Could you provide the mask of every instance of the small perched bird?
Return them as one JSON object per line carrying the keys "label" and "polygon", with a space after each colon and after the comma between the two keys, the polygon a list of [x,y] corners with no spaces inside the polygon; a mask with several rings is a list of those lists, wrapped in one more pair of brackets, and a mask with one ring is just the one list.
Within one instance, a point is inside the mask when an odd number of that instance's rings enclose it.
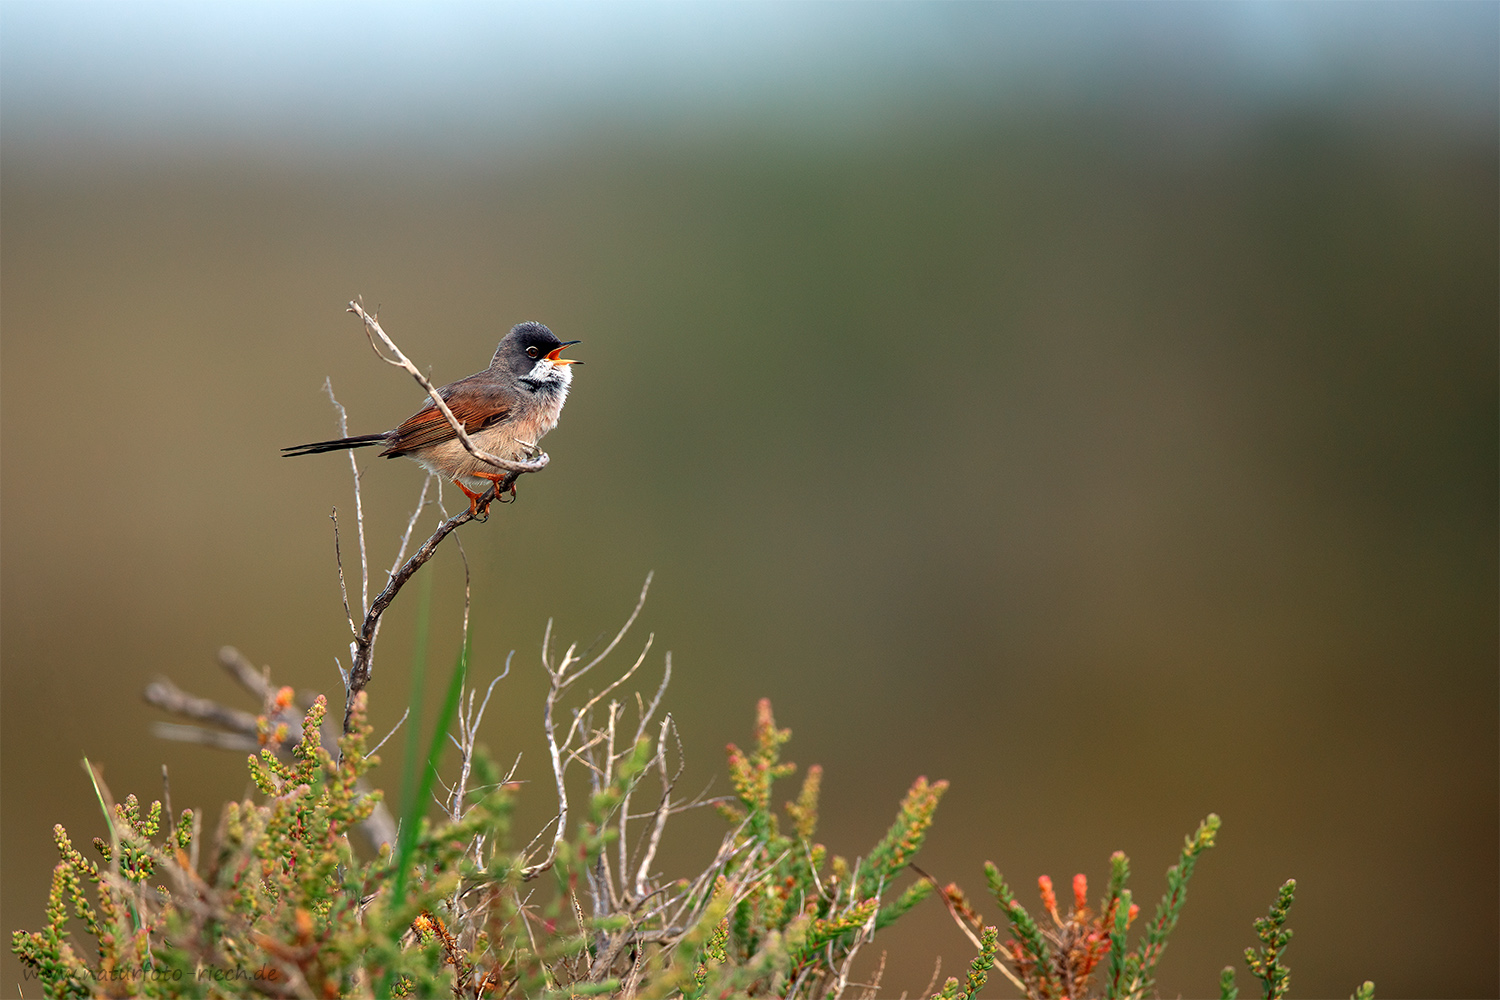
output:
{"label": "small perched bird", "polygon": [[[500,342],[489,367],[444,386],[437,391],[479,450],[513,462],[526,459],[543,436],[556,426],[571,384],[573,359],[560,358],[561,350],[580,341],[561,342],[546,326],[535,322],[518,323]],[[499,485],[508,473],[470,455],[449,423],[431,400],[392,431],[299,445],[283,449],[283,458],[384,444],[383,457],[409,457],[430,471],[450,479],[469,497],[472,513],[478,513],[478,502],[490,483]]]}

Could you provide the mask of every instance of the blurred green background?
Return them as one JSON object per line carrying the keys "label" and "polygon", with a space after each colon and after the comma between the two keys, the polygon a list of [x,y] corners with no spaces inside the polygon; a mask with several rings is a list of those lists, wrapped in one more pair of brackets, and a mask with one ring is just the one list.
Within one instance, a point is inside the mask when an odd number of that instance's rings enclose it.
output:
{"label": "blurred green background", "polygon": [[[1500,687],[1497,683],[1497,6],[1490,4],[483,6],[11,4],[0,7],[0,359],[3,930],[40,925],[58,821],[83,842],[104,831],[79,758],[101,762],[114,792],[155,798],[167,763],[175,805],[216,810],[247,787],[237,757],[154,740],[140,690],[158,674],[217,699],[238,698],[212,658],[228,642],[294,686],[335,691],[346,647],[328,512],[353,513],[344,456],[282,461],[277,448],[335,434],[322,380],[330,376],[355,433],[390,428],[422,401],[411,381],[373,358],[345,302],[362,293],[403,348],[442,383],[482,367],[510,324],[542,319],[584,358],[545,473],[523,479],[518,503],[461,532],[472,568],[477,675],[487,678],[518,650],[482,736],[502,759],[521,751],[531,826],[548,817],[537,658],[544,623],[585,644],[619,626],[648,570],[657,577],[642,623],[676,667],[667,701],[682,729],[692,786],[722,772],[722,744],[748,740],[756,697],[771,696],[797,762],[826,765],[822,841],[850,857],[873,845],[917,773],[953,780],[921,865],[978,893],[991,858],[1030,903],[1036,875],[1105,877],[1110,850],[1131,854],[1137,897],[1153,905],[1183,836],[1210,810],[1225,818],[1160,971],[1162,995],[1202,996],[1240,955],[1283,879],[1299,879],[1290,961],[1296,996],[1344,996],[1369,977],[1383,996],[1495,996],[1500,990]],[[932,902],[889,934],[888,994],[922,989],[937,954],[955,971],[971,949]],[[421,484],[416,466],[367,458],[365,500],[374,563],[385,566]],[[407,704],[413,600],[390,612],[369,692],[380,733]],[[435,560],[434,664],[456,652],[462,568],[451,549]],[[703,862],[722,827],[700,814],[671,831],[669,871]],[[398,765],[375,774],[394,796]]]}

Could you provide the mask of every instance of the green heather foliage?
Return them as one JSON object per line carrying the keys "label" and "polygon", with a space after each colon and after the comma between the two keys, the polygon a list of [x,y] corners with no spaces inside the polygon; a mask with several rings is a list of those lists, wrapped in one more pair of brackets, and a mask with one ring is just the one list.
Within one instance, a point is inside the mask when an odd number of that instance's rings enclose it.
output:
{"label": "green heather foliage", "polygon": [[1263,983],[1267,1000],[1279,1000],[1287,996],[1290,980],[1290,969],[1280,963],[1292,936],[1292,931],[1284,926],[1293,900],[1296,886],[1295,880],[1288,880],[1279,891],[1277,900],[1272,904],[1268,916],[1254,920],[1254,926],[1261,943],[1259,954],[1253,949],[1246,949],[1246,961],[1253,974]]}
{"label": "green heather foliage", "polygon": [[[1108,890],[1097,911],[1089,907],[1087,879],[1082,873],[1073,877],[1073,906],[1065,917],[1060,913],[1052,880],[1044,875],[1038,879],[1044,914],[1040,922],[1027,913],[993,863],[985,863],[986,881],[1010,924],[1013,937],[1006,950],[1013,966],[1011,980],[1031,997],[1050,999],[1098,996],[1136,1000],[1153,989],[1155,968],[1185,901],[1187,884],[1198,856],[1212,846],[1221,821],[1212,813],[1186,841],[1179,862],[1167,872],[1168,890],[1137,949],[1128,947],[1127,932],[1139,911],[1125,885],[1129,875],[1129,861],[1121,851],[1112,855]],[[1095,976],[1102,964],[1104,971],[1094,992]]]}
{"label": "green heather foliage", "polygon": [[[659,758],[657,740],[645,735],[611,759],[576,828],[560,839],[550,863],[526,867],[525,854],[506,846],[513,790],[481,748],[465,759],[475,779],[461,816],[434,825],[422,818],[394,850],[364,862],[350,848],[349,832],[372,812],[380,793],[360,794],[355,783],[378,759],[366,755],[365,695],[353,705],[353,728],[340,742],[341,761],[324,750],[317,737],[328,705],[320,696],[307,713],[302,738],[286,762],[266,748],[248,764],[262,799],[229,804],[201,859],[198,819],[189,810],[164,832],[160,802],[143,814],[134,796],[108,810],[112,840],[94,842],[103,863],[87,860],[56,827],[59,853],[43,931],[14,933],[13,950],[37,977],[46,996],[232,997],[258,993],[293,996],[512,997],[623,995],[640,997],[819,996],[842,993],[858,948],[931,892],[925,879],[895,888],[925,836],[946,782],[915,781],[890,830],[855,864],[815,843],[820,768],[809,769],[796,800],[785,804],[792,828],[785,834],[772,803],[775,782],[795,771],[779,754],[791,733],[776,727],[769,701],[760,702],[752,750],[728,749],[733,795],[718,804],[733,825],[708,867],[693,879],[615,878],[609,857],[619,848],[627,798]],[[993,931],[968,980],[970,994],[981,986],[997,945]],[[670,813],[662,810],[643,827],[647,838]],[[74,931],[91,942],[76,949]]]}
{"label": "green heather foliage", "polygon": [[[1089,906],[1087,876],[1075,874],[1072,885],[1073,904],[1065,915],[1060,910],[1051,877],[1043,875],[1037,880],[1043,912],[1039,920],[1026,911],[993,862],[984,864],[986,883],[1008,921],[1013,938],[997,950],[1008,963],[997,967],[1030,1000],[1083,1000],[1097,997],[1112,1000],[1135,1000],[1156,995],[1155,970],[1185,903],[1187,886],[1199,857],[1214,844],[1221,820],[1211,813],[1185,841],[1178,863],[1167,870],[1167,890],[1138,944],[1132,949],[1127,935],[1139,912],[1126,885],[1131,869],[1123,851],[1111,855],[1108,889],[1095,911]],[[1254,921],[1263,946],[1259,955],[1247,949],[1247,962],[1266,987],[1265,997],[1285,998],[1290,971],[1279,962],[1292,933],[1283,927],[1296,882],[1286,882],[1268,917]],[[965,988],[951,977],[937,997],[947,1000],[974,997],[996,955],[994,927],[985,927],[977,942],[979,954]],[[983,921],[959,888],[951,885],[944,890],[951,911],[960,924],[979,931]],[[1233,968],[1226,968],[1220,976],[1220,1000],[1238,1000]],[[1355,1000],[1374,1000],[1374,983],[1366,982],[1355,992]]]}
{"label": "green heather foliage", "polygon": [[[669,655],[660,689],[632,725],[620,700],[600,701],[633,674],[646,657],[579,707],[564,709],[566,691],[616,646],[625,630],[587,665],[571,646],[559,662],[542,655],[551,683],[544,718],[559,809],[558,819],[518,850],[509,837],[515,785],[473,739],[484,710],[464,695],[469,649],[463,646],[419,778],[407,767],[409,803],[394,842],[366,861],[351,849],[350,832],[372,818],[381,797],[360,780],[379,761],[367,752],[366,693],[355,694],[335,756],[320,738],[328,704],[320,695],[307,710],[299,737],[262,716],[257,727],[264,747],[247,764],[260,797],[226,805],[212,839],[203,841],[201,819],[189,809],[172,822],[159,801],[144,810],[134,795],[115,805],[92,766],[88,770],[111,836],[93,841],[100,862],[83,856],[60,825],[53,829],[58,851],[43,931],[14,931],[11,946],[48,997],[621,997],[629,1000],[841,997],[852,987],[862,1000],[879,996],[880,982],[856,982],[851,970],[862,946],[932,893],[935,883],[913,867],[948,782],[916,778],[885,835],[853,862],[816,842],[822,769],[813,765],[780,816],[777,784],[797,770],[780,756],[791,732],[777,727],[769,700],[759,702],[750,748],[728,745],[729,795],[713,801],[730,825],[717,850],[697,874],[670,880],[651,868],[669,817],[708,802],[673,798],[682,755],[671,716],[651,722],[671,674]],[[947,978],[936,998],[974,1000],[997,971],[1027,998],[1137,1000],[1156,995],[1156,969],[1182,911],[1195,863],[1214,843],[1221,821],[1211,814],[1188,836],[1153,917],[1132,946],[1129,932],[1137,916],[1124,852],[1112,855],[1106,891],[1094,909],[1082,873],[1072,879],[1072,904],[1064,916],[1050,876],[1037,879],[1042,911],[1034,918],[991,862],[983,875],[1005,919],[987,925],[958,886],[950,884],[939,895],[977,952],[965,976]],[[1268,916],[1254,921],[1261,948],[1245,955],[1267,998],[1285,998],[1291,975],[1284,962],[1295,882],[1286,882]],[[440,822],[423,816],[448,741],[460,749],[459,771]],[[1237,1000],[1233,969],[1220,976],[1220,998]],[[286,709],[294,695],[283,687],[274,704]],[[1353,998],[1374,1000],[1368,981]]]}
{"label": "green heather foliage", "polygon": [[[1260,949],[1247,948],[1245,954],[1246,963],[1255,977],[1260,980],[1263,987],[1263,997],[1268,999],[1288,997],[1291,970],[1281,962],[1293,934],[1285,925],[1296,887],[1296,880],[1288,880],[1279,890],[1277,899],[1272,905],[1267,916],[1254,920],[1254,928],[1261,943]],[[1226,967],[1221,974],[1221,1000],[1237,1000],[1238,993],[1233,967]],[[1351,1000],[1374,1000],[1374,983],[1367,980],[1352,993]]]}
{"label": "green heather foliage", "polygon": [[[1288,880],[1279,890],[1277,900],[1272,904],[1267,917],[1255,919],[1254,926],[1262,947],[1258,950],[1252,948],[1246,949],[1245,959],[1252,972],[1263,984],[1263,998],[1282,998],[1288,995],[1291,970],[1280,962],[1293,933],[1284,925],[1294,897],[1296,880]],[[1237,1000],[1238,994],[1233,967],[1226,967],[1220,975],[1220,1000]],[[1351,996],[1351,1000],[1374,1000],[1374,983],[1366,980]]]}

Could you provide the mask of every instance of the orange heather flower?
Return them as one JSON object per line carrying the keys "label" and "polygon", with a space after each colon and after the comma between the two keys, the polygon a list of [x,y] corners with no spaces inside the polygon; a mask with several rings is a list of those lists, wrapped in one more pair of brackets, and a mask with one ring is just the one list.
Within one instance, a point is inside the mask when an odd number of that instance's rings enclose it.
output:
{"label": "orange heather flower", "polygon": [[1087,908],[1087,898],[1088,888],[1087,879],[1084,874],[1080,873],[1074,876],[1073,881],[1073,890],[1076,910],[1082,911]]}
{"label": "orange heather flower", "polygon": [[1058,914],[1056,898],[1052,881],[1049,876],[1043,875],[1038,878],[1038,883],[1044,908],[1056,921],[1061,922]]}
{"label": "orange heather flower", "polygon": [[982,919],[969,901],[966,895],[956,882],[950,882],[947,886],[943,887],[941,891],[951,904],[954,910],[975,929],[980,928],[982,924]]}
{"label": "orange heather flower", "polygon": [[279,689],[275,699],[275,707],[279,710],[283,710],[290,706],[293,700],[294,692],[290,686],[284,686]]}

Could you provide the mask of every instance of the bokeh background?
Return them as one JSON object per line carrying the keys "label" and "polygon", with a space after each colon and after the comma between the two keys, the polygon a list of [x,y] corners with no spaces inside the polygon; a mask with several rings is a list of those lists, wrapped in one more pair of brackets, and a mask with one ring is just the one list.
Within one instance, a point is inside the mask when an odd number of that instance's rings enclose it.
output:
{"label": "bokeh background", "polygon": [[[622,622],[648,570],[657,576],[641,625],[675,660],[670,702],[699,784],[721,772],[723,743],[748,739],[756,698],[771,696],[797,762],[826,765],[822,841],[850,857],[871,847],[917,773],[953,780],[921,864],[981,895],[980,863],[993,858],[1029,901],[1037,875],[1104,877],[1112,849],[1132,855],[1137,896],[1152,905],[1183,837],[1210,810],[1225,818],[1160,971],[1162,995],[1206,996],[1246,946],[1280,882],[1299,879],[1290,962],[1297,996],[1344,996],[1369,977],[1383,996],[1497,996],[1500,798],[1497,668],[1497,6],[1487,4],[783,5],[7,4],[0,6],[0,261],[3,271],[3,594],[3,930],[40,924],[57,821],[83,841],[104,831],[79,758],[100,761],[115,792],[157,796],[165,762],[175,803],[209,810],[246,790],[236,757],[154,740],[140,690],[157,674],[219,699],[238,697],[212,659],[229,642],[294,686],[334,691],[346,647],[328,512],[353,510],[344,456],[282,461],[278,447],[334,435],[328,376],[358,432],[388,429],[419,405],[418,389],[372,356],[345,302],[363,294],[404,349],[443,382],[480,368],[514,321],[545,320],[585,359],[544,473],[522,481],[519,503],[462,532],[473,573],[477,672],[486,678],[518,651],[483,736],[499,757],[522,752],[532,823],[549,815],[539,729],[542,627],[586,643]],[[939,953],[954,971],[971,951],[934,902],[889,934],[888,994],[921,990]],[[366,458],[365,503],[375,564],[385,566],[421,483],[416,466]],[[414,600],[402,601],[383,633],[370,695],[381,732],[407,704]],[[462,568],[451,550],[434,561],[434,664],[457,650]],[[670,866],[701,863],[718,839],[718,819],[699,814],[672,831]],[[21,972],[7,953],[0,970],[7,993]]]}

